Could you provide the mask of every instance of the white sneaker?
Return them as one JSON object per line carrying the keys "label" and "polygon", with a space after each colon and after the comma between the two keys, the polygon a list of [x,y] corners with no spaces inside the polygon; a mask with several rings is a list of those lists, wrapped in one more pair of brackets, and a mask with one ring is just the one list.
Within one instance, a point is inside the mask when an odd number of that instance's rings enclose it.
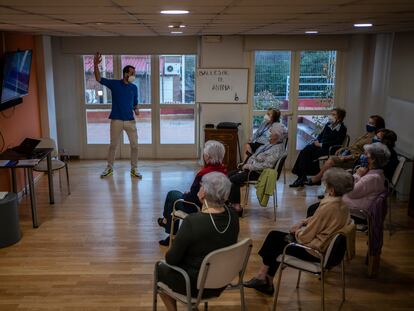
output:
{"label": "white sneaker", "polygon": [[132,168],[130,172],[130,174],[132,177],[136,177],[137,178],[142,179],[142,175],[139,173],[137,168]]}
{"label": "white sneaker", "polygon": [[113,169],[111,167],[107,167],[101,174],[100,177],[102,178],[106,177],[114,175],[113,174]]}

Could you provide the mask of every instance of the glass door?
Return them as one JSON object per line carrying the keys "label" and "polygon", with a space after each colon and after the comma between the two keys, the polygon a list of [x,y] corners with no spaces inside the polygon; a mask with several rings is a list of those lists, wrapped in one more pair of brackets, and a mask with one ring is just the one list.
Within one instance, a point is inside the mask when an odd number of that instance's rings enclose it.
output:
{"label": "glass door", "polygon": [[162,55],[158,57],[159,76],[159,103],[158,107],[159,119],[159,145],[157,149],[157,157],[166,157],[197,158],[196,140],[197,134],[197,111],[195,103],[195,79],[196,55]]}
{"label": "glass door", "polygon": [[[122,69],[127,65],[135,66],[136,78],[134,82],[138,89],[138,103],[140,110],[140,115],[136,117],[140,158],[197,158],[197,133],[198,111],[195,104],[195,79],[196,55],[123,55],[119,56],[103,55],[103,59],[100,65],[101,77],[113,79],[122,79]],[[83,158],[105,159],[110,141],[110,121],[108,117],[111,110],[112,99],[110,90],[95,81],[93,70],[93,55],[82,56],[84,81],[84,99],[83,112],[85,116],[84,147]],[[129,140],[125,132],[117,156],[119,158],[130,158]]]}
{"label": "glass door", "polygon": [[[83,158],[97,158],[101,159],[106,158],[107,151],[110,141],[110,121],[108,118],[111,110],[112,100],[112,95],[109,89],[103,86],[95,80],[94,71],[94,55],[84,55],[82,58],[83,68],[84,88],[83,107],[82,112],[85,117]],[[116,67],[116,58],[111,55],[102,55],[102,61],[99,66],[101,77],[112,79],[119,78],[118,73],[115,69]],[[117,157],[121,156],[118,152]]]}
{"label": "glass door", "polygon": [[297,103],[295,111],[296,123],[296,152],[302,150],[306,144],[317,136],[328,121],[328,116],[335,103],[336,55],[336,51],[301,51],[300,53],[298,90]]}
{"label": "glass door", "polygon": [[337,51],[256,51],[254,57],[254,93],[252,134],[256,130],[262,121],[267,108],[273,107],[282,110],[282,122],[288,127],[289,133],[288,157],[287,166],[291,167],[296,159],[297,153],[319,133],[328,119],[329,112],[335,106],[335,87],[337,55]]}
{"label": "glass door", "polygon": [[[135,68],[135,80],[133,83],[138,87],[138,104],[140,113],[139,116],[135,116],[138,134],[139,154],[139,158],[154,158],[153,111],[154,102],[152,92],[152,56],[148,55],[121,55],[119,70],[121,71],[125,66],[130,65]],[[126,132],[124,132],[122,143],[120,147],[120,154],[121,158],[128,159],[130,158],[130,144]]]}

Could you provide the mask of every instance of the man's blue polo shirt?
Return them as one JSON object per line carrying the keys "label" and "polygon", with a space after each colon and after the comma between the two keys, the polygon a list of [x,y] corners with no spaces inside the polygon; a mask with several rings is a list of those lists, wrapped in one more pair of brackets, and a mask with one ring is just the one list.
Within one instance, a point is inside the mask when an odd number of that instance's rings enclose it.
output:
{"label": "man's blue polo shirt", "polygon": [[133,111],[134,107],[138,104],[138,91],[137,86],[131,83],[126,84],[121,80],[101,78],[100,83],[110,89],[112,94],[112,109],[108,119],[127,121],[134,120]]}

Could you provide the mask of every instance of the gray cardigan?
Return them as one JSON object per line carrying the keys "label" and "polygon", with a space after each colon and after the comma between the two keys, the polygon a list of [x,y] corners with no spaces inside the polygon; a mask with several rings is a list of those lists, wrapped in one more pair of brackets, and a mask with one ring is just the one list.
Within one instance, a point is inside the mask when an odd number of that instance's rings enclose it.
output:
{"label": "gray cardigan", "polygon": [[[279,159],[285,152],[284,143],[279,143],[274,145],[268,144],[264,145],[258,148],[254,154],[249,158],[246,164],[248,169],[258,171],[264,170],[266,168],[273,168]],[[265,150],[262,152],[260,151]]]}

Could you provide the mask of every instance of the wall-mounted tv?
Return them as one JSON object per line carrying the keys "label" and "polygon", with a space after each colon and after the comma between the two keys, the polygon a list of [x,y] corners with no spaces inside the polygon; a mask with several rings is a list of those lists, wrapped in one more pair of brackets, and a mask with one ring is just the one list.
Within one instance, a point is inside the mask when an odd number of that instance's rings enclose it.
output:
{"label": "wall-mounted tv", "polygon": [[23,51],[8,52],[4,55],[1,85],[1,90],[0,111],[18,104],[22,102],[22,97],[28,94],[29,89],[30,73],[32,58],[32,50],[21,50]]}

